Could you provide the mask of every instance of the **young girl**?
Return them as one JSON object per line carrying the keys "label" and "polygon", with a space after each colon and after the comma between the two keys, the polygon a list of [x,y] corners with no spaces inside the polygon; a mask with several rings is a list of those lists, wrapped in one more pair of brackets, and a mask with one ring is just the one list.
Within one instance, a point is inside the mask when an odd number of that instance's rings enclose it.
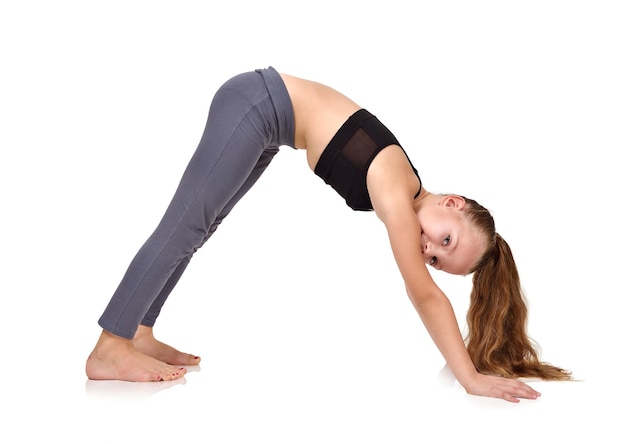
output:
{"label": "young girl", "polygon": [[[87,378],[135,381],[160,381],[180,378],[187,372],[183,366],[199,364],[200,358],[179,351],[155,339],[152,330],[161,308],[194,254],[212,234],[238,201],[256,181],[282,145],[305,150],[310,168],[341,195],[353,210],[366,211],[373,210],[386,227],[394,256],[404,281],[410,299],[452,372],[468,393],[501,398],[515,403],[521,398],[536,399],[540,394],[515,377],[536,377],[548,380],[570,379],[569,372],[540,361],[526,333],[527,312],[515,264],[507,244],[495,231],[493,219],[487,210],[474,201],[458,195],[431,194],[423,186],[417,171],[392,133],[374,116],[347,97],[325,85],[283,74],[270,67],[234,76],[218,90],[211,105],[204,134],[159,225],[135,256],[99,321],[103,330],[86,364]],[[473,287],[468,318],[469,334],[465,344],[449,300],[430,277],[426,264],[449,273],[462,275],[473,274]]]}

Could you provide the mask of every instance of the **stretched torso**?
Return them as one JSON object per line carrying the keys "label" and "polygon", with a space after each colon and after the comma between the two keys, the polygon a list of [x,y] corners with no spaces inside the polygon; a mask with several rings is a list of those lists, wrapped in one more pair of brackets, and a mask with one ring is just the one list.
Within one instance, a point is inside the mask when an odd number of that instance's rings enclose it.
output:
{"label": "stretched torso", "polygon": [[295,148],[307,150],[307,162],[313,171],[323,151],[343,123],[355,112],[360,109],[360,106],[344,95],[329,87],[319,83],[298,78],[280,73],[283,79],[293,103],[296,129],[295,140]]}
{"label": "stretched torso", "polygon": [[[356,112],[360,110],[361,106],[339,92],[325,85],[285,74],[281,74],[291,98],[294,110],[295,122],[295,148],[306,150],[309,167],[314,170],[322,154],[333,137],[346,121]],[[369,188],[377,186],[377,182],[383,182],[387,180],[397,180],[399,175],[406,178],[407,197],[411,199],[420,192],[421,184],[413,166],[400,146],[396,145],[391,145],[378,153],[369,167],[367,184]],[[389,171],[388,165],[394,165],[394,171]]]}

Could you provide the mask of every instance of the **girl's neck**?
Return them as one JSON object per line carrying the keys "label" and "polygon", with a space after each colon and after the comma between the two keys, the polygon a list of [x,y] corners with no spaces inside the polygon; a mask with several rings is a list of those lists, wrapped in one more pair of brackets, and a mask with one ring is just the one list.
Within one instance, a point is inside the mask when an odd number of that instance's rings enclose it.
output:
{"label": "girl's neck", "polygon": [[422,208],[425,203],[430,201],[434,198],[437,196],[435,195],[423,188],[422,189],[419,195],[413,201],[413,207],[416,212],[421,208]]}

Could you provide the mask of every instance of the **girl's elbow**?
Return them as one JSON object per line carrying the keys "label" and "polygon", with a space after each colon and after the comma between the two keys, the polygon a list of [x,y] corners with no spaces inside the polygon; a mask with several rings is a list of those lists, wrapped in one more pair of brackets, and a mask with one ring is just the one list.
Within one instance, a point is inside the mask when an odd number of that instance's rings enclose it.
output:
{"label": "girl's elbow", "polygon": [[445,298],[445,295],[440,291],[432,290],[428,290],[412,291],[407,288],[407,293],[409,298],[417,309],[424,306],[428,305],[441,300],[442,297]]}

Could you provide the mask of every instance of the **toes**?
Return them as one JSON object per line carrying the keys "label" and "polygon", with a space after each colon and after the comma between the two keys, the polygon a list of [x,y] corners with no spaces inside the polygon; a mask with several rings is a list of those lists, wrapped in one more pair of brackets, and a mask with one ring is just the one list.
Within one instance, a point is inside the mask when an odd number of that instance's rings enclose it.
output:
{"label": "toes", "polygon": [[155,376],[154,380],[160,382],[167,381],[171,381],[180,378],[185,375],[187,370],[183,367],[173,370],[168,370],[161,373]]}

